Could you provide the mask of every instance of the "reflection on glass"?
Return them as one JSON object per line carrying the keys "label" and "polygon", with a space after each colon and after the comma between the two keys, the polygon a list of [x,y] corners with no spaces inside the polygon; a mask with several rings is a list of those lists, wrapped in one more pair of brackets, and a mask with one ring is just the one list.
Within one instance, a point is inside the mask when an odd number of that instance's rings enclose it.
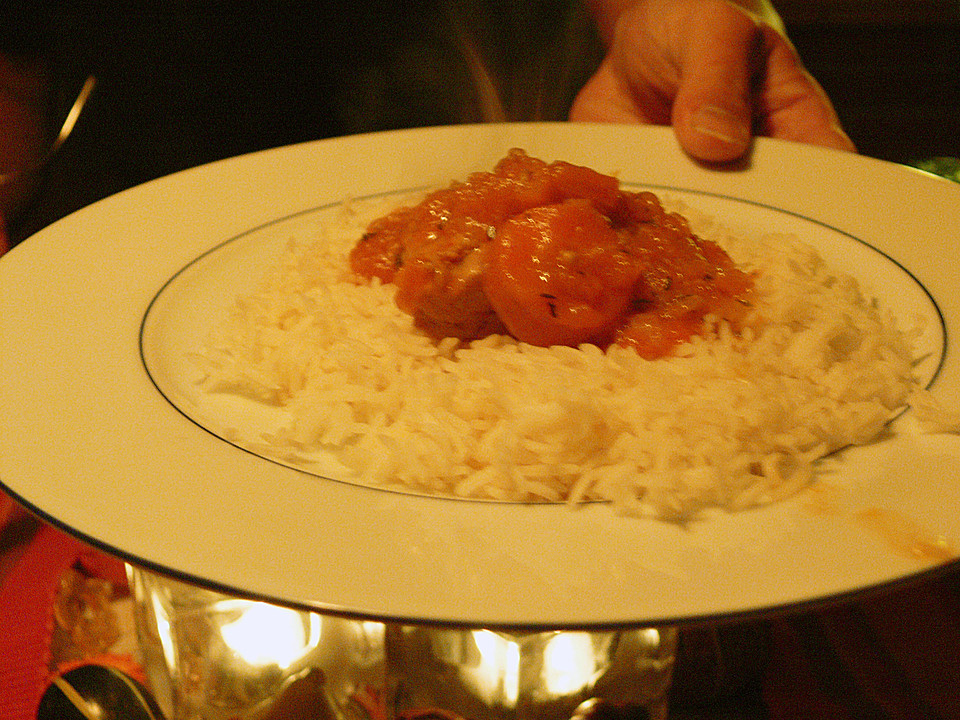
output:
{"label": "reflection on glass", "polygon": [[470,685],[475,693],[490,705],[502,704],[511,705],[516,703],[519,691],[519,678],[520,652],[518,644],[499,634],[484,630],[471,632],[463,638],[472,638],[479,655],[476,663],[464,664],[462,674],[466,683]]}
{"label": "reflection on glass", "polygon": [[666,716],[666,703],[676,648],[676,628],[647,628],[627,631],[514,633],[412,626],[386,626],[387,682],[392,694],[387,698],[396,718],[407,720],[455,716],[475,720],[502,720],[520,718],[535,720],[566,720],[576,715],[591,716],[601,708],[614,709],[625,717],[662,718]]}
{"label": "reflection on glass", "polygon": [[571,695],[579,692],[591,684],[599,668],[598,657],[589,634],[580,632],[558,633],[549,639],[544,649],[542,675],[542,684],[546,692],[553,696]]}
{"label": "reflection on glass", "polygon": [[265,666],[274,665],[285,671],[319,643],[321,620],[318,615],[301,613],[264,603],[239,600],[227,600],[219,603],[211,610],[222,618],[219,631],[225,644],[242,661],[252,666]]}
{"label": "reflection on glass", "polygon": [[165,716],[171,720],[273,720],[284,717],[307,717],[323,720],[563,720],[664,718],[677,640],[675,627],[596,632],[553,631],[524,633],[388,624],[339,618],[226,596],[130,567],[129,574],[135,602],[137,627],[150,685]]}
{"label": "reflection on glass", "polygon": [[262,720],[281,700],[308,695],[311,717],[335,719],[345,716],[346,708],[360,707],[362,716],[368,714],[355,700],[361,695],[367,697],[369,687],[382,687],[383,627],[380,623],[350,621],[222,595],[132,568],[128,572],[135,601],[137,630],[151,687],[164,714],[169,720]]}

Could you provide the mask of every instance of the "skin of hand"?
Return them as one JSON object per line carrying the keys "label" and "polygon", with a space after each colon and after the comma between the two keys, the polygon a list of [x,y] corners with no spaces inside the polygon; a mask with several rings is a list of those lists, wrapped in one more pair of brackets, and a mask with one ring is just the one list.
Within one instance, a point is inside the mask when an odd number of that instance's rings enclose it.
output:
{"label": "skin of hand", "polygon": [[782,24],[769,6],[745,0],[746,8],[725,0],[616,0],[593,3],[601,34],[608,43],[607,54],[599,69],[578,94],[569,115],[572,121],[672,124],[680,144],[690,156],[705,162],[734,161],[748,152],[753,135],[764,135],[854,152],[854,146],[842,129],[828,96],[804,68],[796,51],[783,32]]}

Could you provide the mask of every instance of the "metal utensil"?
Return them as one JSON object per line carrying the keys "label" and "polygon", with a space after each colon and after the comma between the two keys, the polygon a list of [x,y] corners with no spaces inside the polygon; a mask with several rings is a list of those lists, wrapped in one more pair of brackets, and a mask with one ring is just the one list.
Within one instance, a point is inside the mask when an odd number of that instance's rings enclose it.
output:
{"label": "metal utensil", "polygon": [[27,173],[33,172],[43,167],[59,150],[70,136],[83,110],[95,88],[97,82],[95,76],[88,76],[78,94],[56,136],[44,153],[31,164],[25,167],[0,173],[0,186],[10,183]]}

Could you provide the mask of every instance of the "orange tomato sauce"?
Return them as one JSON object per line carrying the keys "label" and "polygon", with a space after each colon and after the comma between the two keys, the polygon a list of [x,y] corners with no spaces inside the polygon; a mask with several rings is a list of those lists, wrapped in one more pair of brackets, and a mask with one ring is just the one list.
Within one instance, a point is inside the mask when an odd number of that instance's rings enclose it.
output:
{"label": "orange tomato sauce", "polygon": [[398,209],[372,222],[349,255],[351,270],[362,279],[376,278],[397,285],[396,302],[421,328],[435,336],[474,339],[505,331],[519,340],[540,346],[618,343],[635,349],[641,356],[652,359],[669,355],[677,345],[702,332],[708,314],[739,329],[750,307],[754,279],[738,267],[718,244],[695,236],[685,218],[666,211],[654,193],[625,191],[614,177],[562,161],[547,163],[515,148],[490,172],[481,172],[429,194],[420,204]]}

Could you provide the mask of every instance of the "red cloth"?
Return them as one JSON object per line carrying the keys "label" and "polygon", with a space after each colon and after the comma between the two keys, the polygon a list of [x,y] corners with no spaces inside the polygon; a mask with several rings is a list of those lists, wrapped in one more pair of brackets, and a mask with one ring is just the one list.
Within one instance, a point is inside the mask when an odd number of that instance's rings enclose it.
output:
{"label": "red cloth", "polygon": [[[125,581],[124,565],[120,561],[105,555],[51,526],[44,524],[39,529],[4,578],[0,590],[0,716],[0,720],[34,720],[39,702],[51,676],[51,642],[54,628],[53,607],[61,575],[70,568],[79,567],[88,575],[102,578],[122,586]],[[0,520],[14,518],[19,512],[9,498],[0,495]]]}
{"label": "red cloth", "polygon": [[[123,563],[94,549],[49,525],[43,524],[0,582],[0,720],[34,720],[41,697],[51,678],[51,645],[54,629],[53,608],[61,576],[70,568],[79,567],[86,575],[110,581],[116,589],[127,585]],[[25,511],[6,495],[0,492],[0,529],[7,527],[25,515]],[[110,656],[99,656],[88,661],[116,665],[129,674],[138,676],[129,659]],[[4,222],[0,217],[0,257],[10,248]]]}

